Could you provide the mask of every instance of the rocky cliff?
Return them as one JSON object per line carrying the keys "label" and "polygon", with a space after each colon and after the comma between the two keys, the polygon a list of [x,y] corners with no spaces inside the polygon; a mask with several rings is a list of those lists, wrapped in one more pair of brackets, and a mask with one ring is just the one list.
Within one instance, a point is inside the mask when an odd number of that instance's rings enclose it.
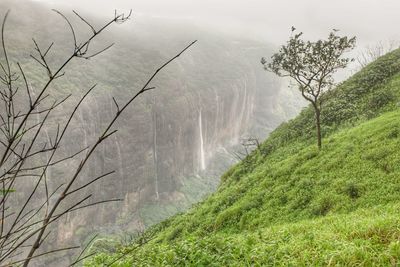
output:
{"label": "rocky cliff", "polygon": [[[282,121],[292,116],[299,106],[292,95],[285,93],[284,86],[261,69],[258,58],[269,55],[269,45],[237,37],[213,32],[193,25],[171,20],[137,17],[129,24],[106,33],[95,46],[100,47],[112,42],[117,43],[111,50],[91,60],[75,62],[66,70],[66,75],[51,88],[50,98],[55,99],[71,93],[73,97],[53,116],[52,122],[46,126],[44,139],[50,139],[55,134],[57,122],[63,122],[67,113],[80,96],[94,83],[98,84],[97,88],[81,106],[63,144],[62,154],[69,155],[92,144],[116,112],[113,97],[120,103],[136,92],[147,78],[164,62],[192,40],[197,39],[198,43],[190,51],[160,74],[152,85],[157,88],[142,97],[121,117],[117,124],[118,133],[101,146],[79,179],[89,180],[105,172],[116,170],[115,174],[87,189],[99,199],[121,197],[125,200],[121,203],[108,204],[71,213],[58,224],[58,232],[53,236],[59,243],[83,241],[92,232],[100,230],[107,232],[140,230],[164,217],[189,205],[214,189],[219,181],[218,177],[235,159],[230,152],[240,149],[239,142],[242,137],[253,136],[262,139]],[[20,61],[26,70],[34,92],[42,84],[44,74],[28,55],[32,52],[31,37],[36,38],[43,46],[55,40],[51,64],[57,65],[71,48],[71,40],[64,22],[42,5],[22,2],[0,4],[2,11],[11,4],[12,12],[6,33],[12,59]],[[48,171],[50,186],[57,184],[68,175],[72,167],[79,165],[78,157]],[[159,211],[169,209],[164,213]]]}

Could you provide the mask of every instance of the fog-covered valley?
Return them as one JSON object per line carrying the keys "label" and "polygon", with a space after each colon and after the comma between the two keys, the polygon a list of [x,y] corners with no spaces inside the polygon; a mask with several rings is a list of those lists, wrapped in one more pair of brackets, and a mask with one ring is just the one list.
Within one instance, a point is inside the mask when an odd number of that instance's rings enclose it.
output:
{"label": "fog-covered valley", "polygon": [[[219,176],[238,160],[237,155],[243,151],[241,140],[251,137],[261,141],[280,123],[294,116],[303,104],[290,92],[283,89],[288,86],[264,71],[259,63],[260,57],[271,54],[272,45],[229,34],[224,34],[192,25],[182,25],[179,21],[151,18],[136,23],[134,19],[123,27],[113,26],[93,45],[94,49],[116,43],[111,49],[90,60],[76,60],[66,68],[65,75],[56,81],[49,91],[49,99],[60,99],[69,94],[73,95],[51,117],[43,130],[42,143],[50,142],[57,133],[57,123],[64,123],[69,112],[86,90],[96,83],[97,87],[79,108],[62,143],[59,158],[66,157],[93,144],[116,112],[115,103],[121,103],[136,92],[153,72],[178,51],[193,40],[199,40],[190,50],[158,75],[151,85],[157,88],[141,96],[119,119],[115,127],[119,131],[101,145],[83,171],[79,178],[83,184],[102,174],[116,170],[113,174],[85,189],[81,194],[94,194],[94,201],[120,198],[124,200],[70,212],[56,223],[49,237],[50,242],[59,246],[83,244],[96,234],[118,238],[118,235],[139,232],[164,219],[191,206],[215,190],[219,182]],[[32,37],[41,45],[46,46],[55,41],[48,64],[57,65],[73,48],[72,37],[65,22],[45,4],[22,1],[1,1],[1,10],[11,9],[5,33],[10,58],[21,63],[30,84],[33,95],[38,94],[38,90],[44,83],[46,74],[29,55],[33,53]],[[81,157],[76,157],[55,166],[50,166],[47,171],[48,186],[50,191],[64,181],[73,167],[80,165]],[[16,185],[16,191],[22,196],[28,193],[33,184],[29,181]],[[77,36],[83,39],[87,34],[86,25],[76,18],[71,20],[79,26]],[[94,25],[102,25],[103,19],[89,16]],[[44,196],[38,193],[33,199],[38,203]],[[68,262],[68,256],[64,255],[61,262],[57,259],[58,264]],[[35,118],[40,122],[44,115],[39,113]],[[46,264],[55,264],[53,257]],[[72,17],[70,11],[65,11],[66,15]]]}
{"label": "fog-covered valley", "polygon": [[400,261],[398,214],[400,207],[399,187],[400,108],[400,36],[396,26],[400,21],[396,13],[400,6],[396,0],[343,0],[327,2],[316,0],[249,0],[169,0],[114,0],[0,0],[0,125],[0,266],[113,266],[397,266]]}

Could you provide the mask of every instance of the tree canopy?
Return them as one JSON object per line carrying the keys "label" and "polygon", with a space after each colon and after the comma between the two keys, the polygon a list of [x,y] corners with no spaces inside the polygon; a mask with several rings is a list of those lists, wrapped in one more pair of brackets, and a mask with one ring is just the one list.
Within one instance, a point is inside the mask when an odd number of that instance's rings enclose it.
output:
{"label": "tree canopy", "polygon": [[296,33],[296,29],[292,26],[292,34],[286,44],[281,46],[279,52],[274,54],[269,62],[263,57],[261,61],[265,69],[274,73],[281,77],[290,77],[295,81],[303,97],[312,104],[315,112],[318,147],[321,148],[320,114],[322,106],[321,95],[332,88],[334,81],[333,75],[337,70],[345,68],[354,59],[343,57],[343,54],[351,50],[355,47],[356,37],[338,36],[338,30],[333,30],[326,40],[308,41],[302,40],[303,32]]}

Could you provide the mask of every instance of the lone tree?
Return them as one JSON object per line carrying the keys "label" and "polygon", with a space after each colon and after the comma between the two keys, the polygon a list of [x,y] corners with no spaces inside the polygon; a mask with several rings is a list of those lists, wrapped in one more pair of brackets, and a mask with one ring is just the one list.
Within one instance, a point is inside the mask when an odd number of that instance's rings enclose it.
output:
{"label": "lone tree", "polygon": [[350,51],[355,47],[356,39],[355,37],[350,38],[346,36],[342,37],[337,35],[337,29],[331,32],[326,40],[319,40],[315,42],[302,40],[303,32],[296,33],[296,29],[292,26],[292,34],[286,44],[281,47],[278,53],[274,54],[270,63],[264,58],[260,59],[265,69],[274,73],[281,77],[289,77],[295,80],[300,91],[303,97],[312,104],[315,114],[315,122],[318,148],[321,149],[322,144],[321,129],[321,116],[322,101],[321,96],[327,91],[331,89],[334,83],[333,75],[337,70],[345,68],[353,59],[342,57],[344,53]]}

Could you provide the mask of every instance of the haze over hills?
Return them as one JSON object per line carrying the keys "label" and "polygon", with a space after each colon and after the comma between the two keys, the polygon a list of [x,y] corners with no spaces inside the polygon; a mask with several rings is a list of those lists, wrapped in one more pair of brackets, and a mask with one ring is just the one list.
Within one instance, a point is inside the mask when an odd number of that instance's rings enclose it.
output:
{"label": "haze over hills", "polygon": [[133,9],[136,19],[140,20],[140,14],[150,17],[174,18],[184,23],[192,22],[215,30],[229,32],[256,40],[260,40],[278,45],[285,42],[291,26],[295,26],[303,31],[312,39],[325,37],[327,32],[333,28],[340,29],[345,35],[357,35],[360,49],[369,44],[375,44],[379,41],[390,40],[395,40],[400,37],[399,33],[393,25],[399,25],[400,19],[397,15],[399,4],[397,0],[339,0],[330,2],[315,0],[304,0],[300,1],[284,0],[279,1],[271,0],[252,0],[246,3],[241,0],[193,0],[189,1],[183,0],[171,0],[167,1],[157,0],[117,0],[111,1],[87,0],[83,2],[78,0],[38,0],[50,4],[54,7],[62,5],[67,9],[78,9],[94,14],[103,16],[116,9],[120,11]]}
{"label": "haze over hills", "polygon": [[[396,11],[400,6],[396,0],[335,1],[327,3],[316,0],[289,1],[253,0],[246,2],[235,0],[119,0],[111,1],[89,0],[0,0],[0,13],[6,22],[0,33],[0,80],[0,231],[0,266],[73,266],[77,263],[86,266],[398,266],[400,262],[399,220],[400,198],[400,53],[399,42],[385,42],[398,36]],[[136,5],[132,16],[111,9]],[[351,61],[362,50],[361,60]],[[363,51],[364,44],[378,44]]]}
{"label": "haze over hills", "polygon": [[[98,57],[85,61],[74,61],[66,70],[66,75],[57,81],[51,89],[49,99],[58,99],[69,94],[73,95],[53,117],[53,123],[46,126],[44,130],[49,138],[55,134],[57,122],[65,120],[65,110],[69,110],[83,93],[96,82],[98,87],[81,106],[62,145],[62,156],[72,154],[80,148],[90,145],[112,117],[115,108],[112,97],[121,102],[137,91],[146,79],[162,64],[191,41],[197,39],[198,43],[186,54],[157,77],[152,84],[157,89],[143,96],[118,122],[119,132],[96,152],[94,159],[84,171],[81,179],[89,179],[115,169],[115,175],[99,183],[84,193],[96,192],[97,200],[123,197],[123,203],[110,204],[70,213],[64,220],[60,220],[50,238],[58,244],[81,244],[95,233],[115,233],[140,231],[197,202],[216,188],[221,174],[237,160],[232,153],[241,149],[239,143],[241,138],[251,136],[263,139],[281,122],[290,118],[298,111],[302,104],[280,81],[263,71],[259,63],[259,57],[270,54],[270,45],[227,34],[216,33],[189,25],[182,25],[175,20],[149,19],[140,23],[130,22],[131,26],[109,30],[91,47],[95,50],[115,42],[114,47]],[[49,63],[56,66],[70,53],[73,43],[65,22],[44,4],[24,1],[1,1],[0,10],[12,9],[5,31],[10,58],[21,63],[30,81],[33,92],[42,84],[46,75],[29,56],[33,52],[32,37],[43,47],[55,42]],[[54,187],[68,172],[71,166],[79,164],[79,157],[49,170],[49,188]],[[78,26],[78,38],[85,36],[88,29],[76,18],[71,21]],[[25,183],[16,188],[22,193],[29,190],[30,184]],[[102,24],[102,20],[94,17],[88,17],[97,26]]]}

